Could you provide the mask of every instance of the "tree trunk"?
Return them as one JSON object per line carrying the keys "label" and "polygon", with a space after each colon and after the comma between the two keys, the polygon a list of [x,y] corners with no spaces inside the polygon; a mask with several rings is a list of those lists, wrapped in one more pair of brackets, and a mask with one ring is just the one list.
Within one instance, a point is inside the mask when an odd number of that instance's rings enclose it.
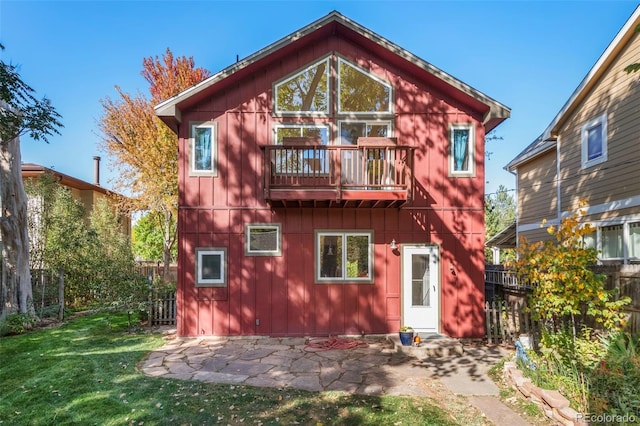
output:
{"label": "tree trunk", "polygon": [[0,318],[13,313],[27,313],[35,317],[29,261],[29,248],[27,210],[27,199],[21,174],[21,162],[19,138],[8,141],[0,141],[0,241],[2,241],[2,249],[3,267],[7,269],[3,272],[2,293],[3,297]]}

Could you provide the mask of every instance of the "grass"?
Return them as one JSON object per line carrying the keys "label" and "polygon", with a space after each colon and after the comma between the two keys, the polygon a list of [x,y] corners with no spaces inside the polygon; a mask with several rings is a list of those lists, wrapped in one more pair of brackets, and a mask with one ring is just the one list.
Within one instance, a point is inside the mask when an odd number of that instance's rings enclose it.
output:
{"label": "grass", "polygon": [[466,423],[468,419],[439,408],[432,399],[387,396],[379,397],[326,392],[318,393],[286,389],[257,388],[146,377],[135,368],[147,353],[163,344],[162,336],[141,332],[127,333],[127,316],[101,312],[93,316],[79,317],[56,328],[42,329],[23,335],[0,338],[0,425],[144,425],[179,425],[238,424],[259,425],[282,424],[327,425],[450,425]]}

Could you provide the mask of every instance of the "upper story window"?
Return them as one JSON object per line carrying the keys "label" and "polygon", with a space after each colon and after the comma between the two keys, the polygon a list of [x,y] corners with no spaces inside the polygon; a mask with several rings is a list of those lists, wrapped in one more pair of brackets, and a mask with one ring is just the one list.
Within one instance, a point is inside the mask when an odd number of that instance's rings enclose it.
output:
{"label": "upper story window", "polygon": [[216,154],[217,148],[217,130],[215,122],[206,122],[208,123],[195,124],[191,126],[189,161],[190,166],[189,171],[192,176],[202,175],[217,176]]}
{"label": "upper story window", "polygon": [[591,120],[582,126],[581,131],[581,149],[582,153],[581,158],[582,168],[586,168],[603,162],[607,160],[607,114],[605,113],[600,116]]}
{"label": "upper story window", "polygon": [[474,149],[475,136],[474,135],[474,128],[472,124],[452,124],[450,127],[449,172],[451,176],[473,176],[475,172]]}
{"label": "upper story window", "polygon": [[329,64],[329,57],[322,60],[311,65],[280,82],[275,85],[274,93],[276,113],[289,114],[311,114],[316,113],[325,114],[329,114],[329,73],[330,69]]}
{"label": "upper story window", "polygon": [[391,113],[391,103],[392,89],[390,84],[366,71],[340,58],[338,60],[338,81],[337,85],[338,99],[338,113],[343,114],[360,114]]}
{"label": "upper story window", "polygon": [[[338,114],[353,116],[388,116],[393,112],[392,102],[393,90],[390,83],[362,68],[355,65],[340,57],[328,56],[279,81],[274,84],[274,114],[286,116],[330,116],[332,109]],[[335,75],[336,95],[333,100],[331,87],[332,75]]]}
{"label": "upper story window", "polygon": [[391,122],[387,121],[359,121],[345,120],[339,122],[339,144],[346,145],[356,145],[359,137],[391,137]]}

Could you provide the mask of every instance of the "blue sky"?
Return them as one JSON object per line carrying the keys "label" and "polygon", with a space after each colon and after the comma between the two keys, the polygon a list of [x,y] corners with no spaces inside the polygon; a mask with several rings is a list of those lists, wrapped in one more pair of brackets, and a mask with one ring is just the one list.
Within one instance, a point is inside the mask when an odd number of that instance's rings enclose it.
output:
{"label": "blue sky", "polygon": [[193,56],[197,66],[207,68],[213,73],[254,52],[335,10],[511,108],[512,117],[496,129],[496,133],[502,140],[489,142],[486,150],[493,152],[487,162],[486,193],[492,193],[501,184],[510,189],[515,188],[515,178],[502,168],[544,130],[638,5],[636,1],[502,1],[498,2],[476,1],[233,1],[58,1],[0,0],[0,43],[4,44],[3,60],[20,66],[19,71],[24,81],[35,89],[39,97],[47,96],[62,116],[64,129],[47,144],[22,138],[22,161],[40,164],[87,181],[93,182],[93,155],[102,155],[101,185],[110,188],[113,176],[106,153],[98,151],[99,132],[97,123],[102,113],[100,98],[118,98],[113,86],[118,85],[126,92],[148,94],[148,86],[140,74],[143,57],[161,56],[168,46],[176,56]]}

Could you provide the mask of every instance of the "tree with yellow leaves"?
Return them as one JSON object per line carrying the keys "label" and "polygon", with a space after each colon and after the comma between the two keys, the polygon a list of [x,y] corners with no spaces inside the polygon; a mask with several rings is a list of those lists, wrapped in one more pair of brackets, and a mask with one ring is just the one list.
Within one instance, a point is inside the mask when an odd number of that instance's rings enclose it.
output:
{"label": "tree with yellow leaves", "polygon": [[530,306],[533,314],[556,332],[563,326],[570,326],[575,336],[583,325],[598,324],[608,330],[618,329],[623,323],[625,317],[621,308],[630,302],[629,298],[616,299],[614,290],[606,289],[606,275],[594,273],[593,267],[597,262],[597,250],[584,244],[584,237],[596,231],[593,227],[580,221],[585,213],[582,209],[564,218],[558,227],[550,226],[546,231],[555,238],[549,240],[530,243],[522,236],[518,249],[518,259],[512,265],[521,280],[532,283],[533,289]]}
{"label": "tree with yellow leaves", "polygon": [[102,99],[103,113],[99,125],[102,135],[101,148],[108,153],[112,159],[112,165],[119,173],[114,183],[116,189],[130,196],[122,201],[122,207],[129,211],[145,211],[154,212],[163,222],[159,225],[163,234],[163,260],[166,280],[171,260],[171,251],[176,242],[177,233],[176,226],[178,195],[178,156],[176,135],[154,114],[154,106],[166,99],[209,77],[210,73],[206,69],[196,68],[193,58],[182,57],[176,58],[168,48],[162,58],[152,57],[143,59],[143,69],[141,73],[150,86],[150,101],[141,94],[134,96],[129,95],[116,86],[120,98],[116,100],[108,98]]}

